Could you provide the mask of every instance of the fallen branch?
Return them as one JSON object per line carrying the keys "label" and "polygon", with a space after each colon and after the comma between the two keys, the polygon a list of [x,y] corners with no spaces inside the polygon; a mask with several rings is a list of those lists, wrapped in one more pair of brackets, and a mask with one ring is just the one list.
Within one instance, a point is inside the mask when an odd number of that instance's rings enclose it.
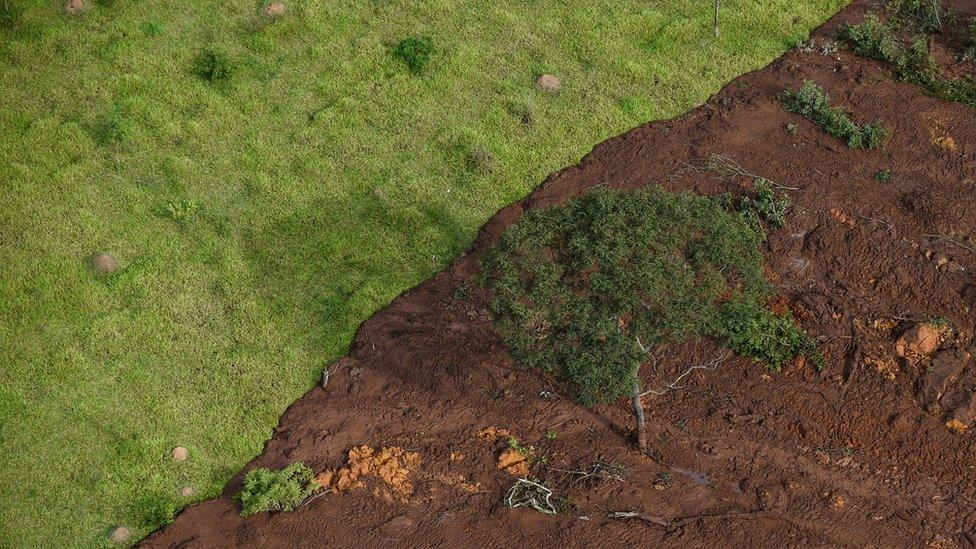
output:
{"label": "fallen branch", "polygon": [[718,366],[726,361],[731,356],[727,353],[704,364],[693,365],[686,370],[672,381],[666,384],[661,389],[649,389],[640,394],[640,396],[652,395],[659,396],[666,394],[667,392],[681,388],[679,384],[682,380],[693,372],[697,370],[714,371]]}
{"label": "fallen branch", "polygon": [[685,164],[684,168],[678,172],[679,174],[688,171],[700,172],[705,171],[715,173],[725,178],[729,178],[735,176],[747,177],[753,179],[761,179],[768,182],[775,188],[779,190],[789,190],[798,191],[802,189],[795,187],[788,187],[775,182],[766,177],[750,172],[733,160],[720,154],[711,154],[706,160],[693,164]]}
{"label": "fallen branch", "polygon": [[951,237],[944,235],[929,234],[921,235],[926,238],[939,239],[947,241],[971,252],[976,254],[976,249]]}

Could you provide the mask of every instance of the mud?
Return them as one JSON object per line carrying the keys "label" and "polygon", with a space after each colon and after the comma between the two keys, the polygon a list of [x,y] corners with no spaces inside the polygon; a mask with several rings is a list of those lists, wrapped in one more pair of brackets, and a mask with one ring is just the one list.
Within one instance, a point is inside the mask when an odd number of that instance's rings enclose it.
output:
{"label": "mud", "polygon": [[[766,68],[737,78],[702,106],[675,120],[651,123],[599,145],[578,164],[553,175],[524,200],[500,211],[483,227],[471,250],[430,280],[410,290],[365,322],[325,387],[316,387],[287,409],[265,451],[247,467],[279,467],[300,460],[319,472],[345,467],[354,447],[397,448],[416,454],[407,497],[383,498],[366,489],[322,494],[293,512],[241,517],[234,499],[244,472],[229,483],[222,497],[187,508],[170,526],[144,540],[145,547],[490,546],[672,546],[963,547],[976,545],[976,435],[967,426],[976,420],[976,366],[972,361],[976,278],[976,110],[930,98],[919,87],[896,83],[885,66],[844,52],[826,54],[791,51]],[[560,396],[558,383],[514,366],[491,328],[486,296],[474,282],[479,255],[525,210],[555,206],[597,184],[627,190],[650,184],[707,194],[747,192],[753,180],[688,168],[716,153],[787,188],[794,202],[784,228],[772,233],[764,249],[765,262],[787,306],[806,330],[820,340],[827,361],[823,371],[801,362],[775,374],[737,356],[683,378],[680,387],[646,399],[649,456],[637,453],[631,442],[632,418],[628,401],[586,409]],[[883,151],[853,151],[779,105],[777,93],[813,79],[860,120],[883,119],[894,135]],[[514,479],[499,463],[511,436],[532,447],[531,473],[572,504],[569,513],[553,516],[501,504]],[[645,368],[645,385],[654,386],[721,355],[712,344],[704,342],[658,349],[656,370]],[[935,347],[907,358],[896,351],[898,339],[937,317],[952,328]],[[579,474],[600,458],[627,468],[624,477],[578,483]],[[812,34],[816,41],[830,41],[839,22],[860,18],[869,4],[858,1]],[[964,19],[976,11],[976,3],[956,4]],[[881,169],[893,172],[890,183],[874,180]]]}

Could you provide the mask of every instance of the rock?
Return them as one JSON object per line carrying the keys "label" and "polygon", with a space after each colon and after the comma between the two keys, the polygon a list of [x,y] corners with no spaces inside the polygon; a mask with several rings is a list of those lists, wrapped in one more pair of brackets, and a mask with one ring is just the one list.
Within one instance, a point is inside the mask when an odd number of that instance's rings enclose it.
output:
{"label": "rock", "polygon": [[927,371],[919,380],[916,394],[917,398],[924,408],[929,411],[935,411],[939,409],[938,404],[949,387],[964,369],[970,358],[968,354],[960,350],[948,350],[937,354]]}
{"label": "rock", "polygon": [[911,365],[922,359],[930,357],[939,346],[948,328],[930,323],[917,323],[910,328],[896,341],[895,348],[898,356],[905,358]]}
{"label": "rock", "polygon": [[284,15],[286,11],[286,7],[284,3],[280,1],[276,1],[267,5],[262,9],[265,15],[271,18],[278,18]]}
{"label": "rock", "polygon": [[504,470],[513,476],[522,477],[528,476],[529,472],[529,465],[524,455],[511,448],[506,448],[498,457],[497,469]]}
{"label": "rock", "polygon": [[114,271],[118,268],[119,264],[118,260],[110,254],[102,252],[104,253],[97,253],[90,258],[89,264],[92,269],[101,274],[108,274]]}
{"label": "rock", "polygon": [[559,78],[552,74],[541,74],[536,81],[536,86],[542,91],[553,94],[558,92],[561,88],[561,82]]}
{"label": "rock", "polygon": [[64,4],[64,9],[68,14],[76,15],[81,13],[87,10],[87,5],[85,0],[69,0]]}
{"label": "rock", "polygon": [[951,429],[957,432],[962,433],[968,431],[976,422],[976,394],[969,392],[962,404],[957,407],[949,413],[946,425]]}
{"label": "rock", "polygon": [[172,460],[178,462],[182,462],[188,459],[188,451],[185,447],[177,446],[172,451]]}
{"label": "rock", "polygon": [[188,497],[192,496],[195,492],[194,488],[191,486],[184,486],[184,487],[180,489],[180,495],[183,497]]}
{"label": "rock", "polygon": [[127,528],[123,526],[119,526],[112,530],[109,536],[110,540],[117,543],[123,543],[127,541],[131,536],[131,531]]}

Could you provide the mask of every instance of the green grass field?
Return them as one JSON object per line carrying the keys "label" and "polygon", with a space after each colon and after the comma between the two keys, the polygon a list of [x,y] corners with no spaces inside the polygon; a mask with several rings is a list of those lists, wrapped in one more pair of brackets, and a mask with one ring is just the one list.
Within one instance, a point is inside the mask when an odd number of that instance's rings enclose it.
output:
{"label": "green grass field", "polygon": [[[261,27],[256,0],[175,3],[150,0],[96,0],[84,15],[69,17],[48,0],[0,2],[0,108],[0,547],[100,546],[113,526],[126,524],[139,537],[158,527],[187,502],[215,496],[225,482],[262,448],[284,407],[313,385],[322,368],[344,352],[357,325],[400,292],[435,272],[469,244],[479,225],[498,208],[523,196],[550,172],[575,162],[596,143],[652,119],[676,116],[706,99],[730,78],[771,61],[843,5],[845,0],[763,0],[724,3],[721,37],[712,35],[710,2],[699,0],[571,0],[291,1],[283,19]],[[408,35],[430,35],[437,51],[422,75],[415,75],[389,53],[394,43]],[[225,51],[235,70],[225,83],[206,83],[194,74],[194,60],[206,47]],[[123,267],[107,277],[93,274],[86,260],[100,250],[116,255]],[[564,83],[556,96],[536,90],[533,80],[542,72],[556,73]],[[189,448],[190,460],[174,464],[168,454],[177,444]],[[178,496],[186,484],[197,489],[191,499]]]}

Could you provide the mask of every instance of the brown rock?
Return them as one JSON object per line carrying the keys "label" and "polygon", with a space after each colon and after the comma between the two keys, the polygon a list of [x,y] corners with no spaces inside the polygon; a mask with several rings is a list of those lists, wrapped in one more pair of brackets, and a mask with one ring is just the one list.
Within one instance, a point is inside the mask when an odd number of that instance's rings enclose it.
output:
{"label": "brown rock", "polygon": [[276,1],[267,5],[262,9],[265,15],[272,18],[276,18],[280,17],[284,15],[286,11],[286,7],[284,3],[280,1]]}
{"label": "brown rock", "polygon": [[87,5],[85,0],[68,0],[64,6],[64,10],[68,13],[74,15],[79,14],[87,10]]}
{"label": "brown rock", "polygon": [[536,86],[541,90],[548,93],[557,93],[561,88],[561,82],[559,78],[552,74],[541,74],[536,81]]}
{"label": "brown rock", "polygon": [[107,274],[113,272],[118,268],[119,264],[118,260],[110,254],[106,253],[97,253],[90,258],[89,264],[92,269],[101,274]]}
{"label": "brown rock", "polygon": [[906,331],[897,341],[895,347],[897,354],[901,357],[905,358],[911,363],[930,357],[939,346],[948,328],[930,323],[917,323]]}
{"label": "brown rock", "polygon": [[938,411],[938,404],[952,383],[964,369],[970,358],[968,354],[958,350],[948,350],[937,354],[926,373],[920,378],[917,389],[917,398],[924,408],[930,411]]}
{"label": "brown rock", "polygon": [[950,412],[946,424],[948,428],[960,433],[968,431],[976,422],[976,394],[969,392],[962,404]]}
{"label": "brown rock", "polygon": [[110,540],[116,543],[123,543],[127,541],[131,536],[131,531],[127,528],[123,526],[120,526],[114,529],[113,529],[109,536]]}

